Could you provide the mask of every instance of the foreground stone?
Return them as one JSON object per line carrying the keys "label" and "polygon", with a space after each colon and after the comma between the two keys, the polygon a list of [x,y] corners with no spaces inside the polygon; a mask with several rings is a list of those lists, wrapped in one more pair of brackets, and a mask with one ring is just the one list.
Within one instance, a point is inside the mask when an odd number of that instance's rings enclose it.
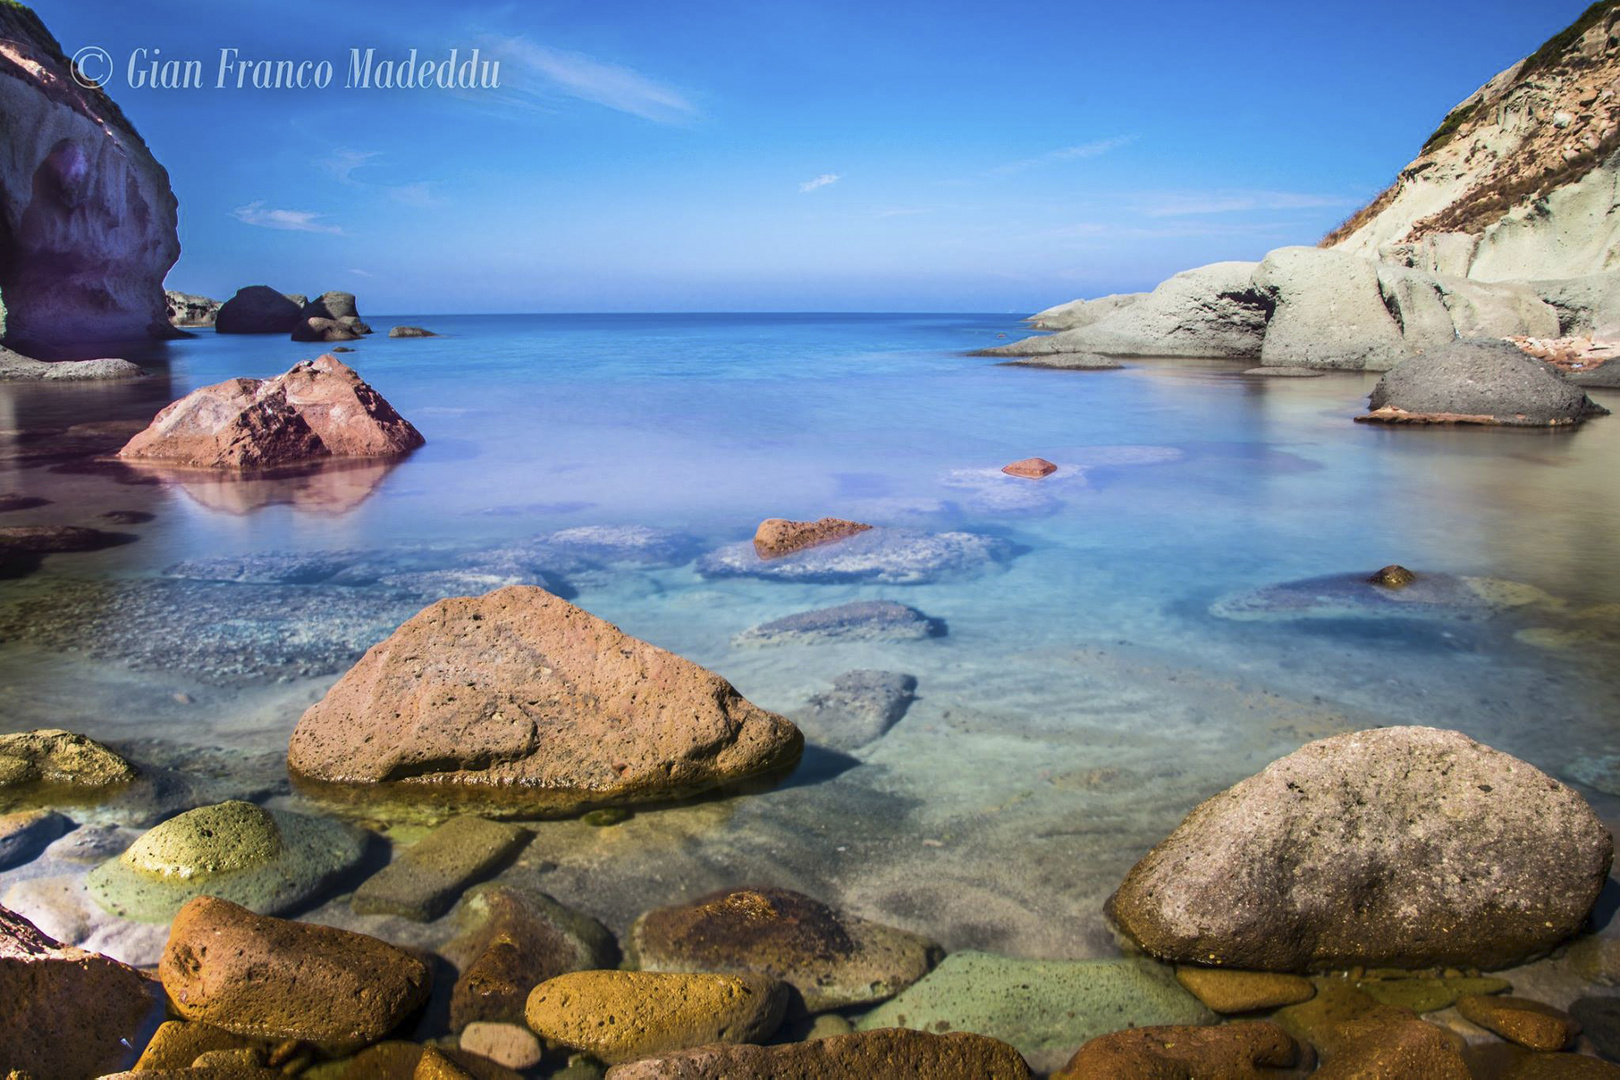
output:
{"label": "foreground stone", "polygon": [[884,1030],[831,1036],[811,1042],[771,1046],[714,1045],[648,1058],[609,1069],[607,1080],[865,1080],[883,1077],[906,1077],[915,1080],[1024,1080],[1033,1074],[1015,1049],[997,1040],[966,1032],[937,1034],[901,1029]]}
{"label": "foreground stone", "polygon": [[596,920],[564,906],[546,894],[494,883],[470,890],[455,912],[460,932],[442,952],[461,971],[451,994],[450,1014],[453,1031],[479,1021],[522,1023],[528,994],[539,983],[569,972],[612,967],[618,960],[618,946],[611,933]]}
{"label": "foreground stone", "polygon": [[242,1036],[208,1024],[180,1021],[167,1021],[158,1028],[136,1062],[133,1073],[188,1069],[200,1055],[220,1052],[249,1051],[266,1057],[275,1045],[269,1041]]}
{"label": "foreground stone", "polygon": [[1468,1020],[1510,1041],[1533,1050],[1561,1051],[1569,1047],[1580,1033],[1581,1025],[1567,1013],[1536,1001],[1510,996],[1466,995],[1457,1000],[1458,1011]]}
{"label": "foreground stone", "polygon": [[836,678],[832,689],[812,696],[805,709],[795,713],[795,719],[809,740],[820,745],[842,750],[858,749],[883,737],[905,714],[915,697],[917,681],[912,675],[882,671],[858,670],[844,673]]}
{"label": "foreground stone", "polygon": [[833,544],[818,546],[773,559],[761,559],[751,543],[730,544],[699,559],[698,572],[709,578],[747,577],[807,583],[837,583],[920,584],[973,574],[1009,557],[1014,549],[1007,542],[983,535],[961,532],[929,533],[906,529],[873,528]]}
{"label": "foreground stone", "polygon": [[776,559],[806,549],[832,543],[871,529],[867,524],[829,517],[813,521],[793,521],[777,518],[767,519],[758,526],[753,542],[754,549],[761,559]]}
{"label": "foreground stone", "polygon": [[235,295],[221,305],[215,315],[214,326],[218,334],[290,334],[299,323],[304,298],[283,294],[268,286],[257,285],[240,288]]}
{"label": "foreground stone", "polygon": [[425,609],[372,649],[299,722],[289,745],[289,769],[298,777],[338,784],[396,783],[406,788],[461,789],[508,798],[519,813],[570,813],[595,805],[635,803],[675,798],[793,765],[802,751],[803,738],[791,722],[748,703],[727,681],[687,660],[625,635],[615,627],[539,588],[513,586],[478,597],[445,599]]}
{"label": "foreground stone", "polygon": [[187,904],[176,918],[158,971],[172,1008],[181,1018],[208,1023],[242,1036],[309,1041],[327,1053],[349,1052],[380,1039],[426,1001],[431,981],[430,969],[420,960],[378,939],[334,928],[262,916],[224,900],[201,896]]}
{"label": "foreground stone", "polygon": [[163,1018],[160,987],[140,971],[97,954],[63,946],[40,932],[28,920],[0,907],[0,1065],[16,1074],[43,1077],[92,1077],[127,1067],[136,1055],[132,1048],[141,1046]]}
{"label": "foreground stone", "polygon": [[1286,1032],[1272,1022],[1255,1021],[1208,1027],[1183,1026],[1132,1028],[1097,1037],[1079,1049],[1064,1068],[1053,1074],[1052,1080],[1156,1080],[1161,1077],[1222,1078],[1259,1077],[1263,1068],[1288,1068],[1299,1062],[1300,1048]]}
{"label": "foreground stone", "polygon": [[1207,1006],[1216,1012],[1224,1014],[1244,1013],[1280,1007],[1307,1001],[1315,995],[1316,989],[1310,980],[1299,976],[1269,972],[1256,972],[1182,966],[1175,971],[1178,982]]}
{"label": "foreground stone", "polygon": [[891,601],[857,601],[850,603],[798,613],[755,626],[733,638],[733,644],[739,646],[763,646],[801,643],[808,644],[839,641],[909,641],[944,635],[945,627],[941,620],[931,618],[914,608]]}
{"label": "foreground stone", "polygon": [[884,1001],[926,975],[938,947],[917,935],[842,912],[802,894],[778,888],[746,888],[717,892],[688,904],[652,910],[641,916],[631,928],[631,948],[639,968],[649,971],[703,971],[748,973],[788,984],[799,992],[808,1011],[816,1012]]}
{"label": "foreground stone", "polygon": [[1583,392],[1542,362],[1526,356],[1513,346],[1502,342],[1459,342],[1401,362],[1383,376],[1369,397],[1369,412],[1357,420],[1387,423],[1464,423],[1519,426],[1555,426],[1576,424],[1589,417],[1608,413]]}
{"label": "foreground stone", "polygon": [[426,440],[354,371],[329,354],[313,360],[300,362],[283,375],[267,380],[235,379],[196,390],[160,411],[149,426],[118,451],[123,460],[215,469],[262,469],[327,458],[383,457],[401,454],[421,446]]}
{"label": "foreground stone", "polygon": [[149,372],[124,359],[108,358],[74,361],[39,361],[0,346],[0,382],[48,381],[81,382],[127,379],[145,377]]}
{"label": "foreground stone", "polygon": [[1337,736],[1307,745],[1203,804],[1132,869],[1108,905],[1113,919],[1148,953],[1175,962],[1275,971],[1317,970],[1361,965],[1418,968],[1441,965],[1501,968],[1543,954],[1583,926],[1608,875],[1613,853],[1612,838],[1581,797],[1539,770],[1455,732],[1419,727],[1395,727]]}
{"label": "foreground stone", "polygon": [[231,801],[190,810],[155,826],[121,854],[93,870],[86,881],[91,895],[102,909],[124,918],[150,922],[168,922],[193,898],[205,895],[227,900],[263,915],[292,909],[319,894],[334,878],[358,864],[364,852],[364,834],[330,819],[265,809],[249,802]]}
{"label": "foreground stone", "polygon": [[138,776],[134,766],[106,747],[85,736],[58,729],[40,729],[33,731],[0,736],[0,789],[29,786],[35,784],[78,789],[104,789],[131,782]]}
{"label": "foreground stone", "polygon": [[525,1017],[531,1029],[547,1039],[591,1054],[609,1065],[718,1042],[733,1043],[763,1042],[777,1029],[785,1011],[787,996],[780,984],[755,976],[608,971],[585,971],[563,975],[536,986],[528,998]]}
{"label": "foreground stone", "polygon": [[1390,1078],[1421,1077],[1425,1080],[1472,1080],[1472,1075],[1451,1035],[1436,1026],[1417,1019],[1352,1022],[1341,1025],[1340,1033],[1345,1042],[1313,1076],[1327,1080],[1369,1080],[1386,1077]]}
{"label": "foreground stone", "polygon": [[456,816],[434,828],[429,834],[401,852],[390,864],[362,884],[350,903],[356,914],[394,915],[425,923],[440,916],[451,907],[468,886],[495,870],[531,837],[523,828],[470,816]]}

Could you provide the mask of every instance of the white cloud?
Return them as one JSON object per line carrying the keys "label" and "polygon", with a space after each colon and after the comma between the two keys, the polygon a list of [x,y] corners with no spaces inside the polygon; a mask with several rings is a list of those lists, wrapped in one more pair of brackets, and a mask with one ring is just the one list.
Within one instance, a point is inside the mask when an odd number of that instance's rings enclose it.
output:
{"label": "white cloud", "polygon": [[309,211],[267,208],[264,202],[260,200],[235,209],[231,213],[237,220],[253,226],[281,230],[334,234],[342,234],[342,227],[320,221],[324,214]]}
{"label": "white cloud", "polygon": [[344,184],[360,183],[352,178],[355,171],[371,163],[382,155],[378,152],[340,148],[334,151],[331,156],[322,162],[322,166]]}
{"label": "white cloud", "polygon": [[1059,148],[1036,156],[1007,163],[988,170],[990,174],[1003,175],[1021,172],[1031,168],[1063,161],[1094,158],[1099,157],[1135,141],[1135,136],[1120,136]]}
{"label": "white cloud", "polygon": [[372,272],[362,269],[356,268],[352,268],[348,271],[353,275],[365,278],[372,278],[375,276]]}
{"label": "white cloud", "polygon": [[832,173],[824,173],[811,180],[800,183],[799,188],[800,193],[806,193],[838,182],[841,178],[840,174]]}
{"label": "white cloud", "polygon": [[533,97],[543,88],[659,123],[676,124],[696,119],[700,110],[677,90],[624,66],[596,59],[587,55],[533,43],[522,37],[493,40],[490,47],[499,54],[501,61],[514,72],[514,77],[502,71],[502,87],[511,89],[518,97]]}
{"label": "white cloud", "polygon": [[426,181],[388,186],[387,190],[390,197],[403,205],[421,209],[431,208],[440,205],[442,200],[433,193],[432,184]]}
{"label": "white cloud", "polygon": [[1332,208],[1350,205],[1354,200],[1338,197],[1303,193],[1264,191],[1242,192],[1169,193],[1152,197],[1144,207],[1144,213],[1150,217],[1199,216],[1242,212]]}

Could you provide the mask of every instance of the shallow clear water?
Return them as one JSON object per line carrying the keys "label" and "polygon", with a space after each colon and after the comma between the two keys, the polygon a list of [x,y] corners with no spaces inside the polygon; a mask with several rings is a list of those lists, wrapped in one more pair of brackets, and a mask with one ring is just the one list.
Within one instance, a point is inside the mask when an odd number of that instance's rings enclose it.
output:
{"label": "shallow clear water", "polygon": [[[651,525],[690,536],[697,552],[748,538],[761,517],[843,516],[932,532],[963,530],[1004,538],[1017,554],[977,572],[919,585],[801,584],[702,577],[692,564],[615,570],[570,581],[574,603],[721,673],[758,704],[791,715],[843,671],[871,667],[915,675],[919,698],[888,735],[848,756],[814,750],[794,778],[772,791],[641,813],[615,829],[543,824],[536,859],[515,869],[620,928],[640,910],[690,892],[748,881],[788,884],[961,946],[1035,955],[1091,956],[1113,949],[1098,909],[1125,869],[1198,801],[1311,738],[1386,722],[1455,726],[1562,775],[1619,748],[1615,668],[1620,572],[1610,549],[1620,530],[1620,416],[1568,432],[1385,429],[1352,424],[1374,377],[1257,380],[1221,362],[1145,362],[1111,373],[1010,369],[964,353],[1021,332],[1011,315],[370,317],[375,326],[420,322],[443,338],[361,341],[345,359],[423,431],[429,444],[404,462],[277,482],[128,484],[117,474],[16,457],[23,433],[107,418],[145,418],[174,396],[233,375],[274,375],[317,349],[274,338],[200,336],[156,349],[157,380],[130,387],[0,387],[0,490],[47,497],[53,505],[4,515],[0,524],[91,524],[109,508],[156,513],[128,547],[51,559],[30,579],[0,583],[0,608],[45,604],[85,581],[144,579],[188,558],[448,543],[489,547],[576,525]],[[84,641],[14,632],[0,647],[0,731],[62,726],[105,739],[279,754],[298,715],[338,674],[231,682],[187,669],[183,647],[166,666],[150,624],[130,625],[147,659],[134,664],[118,642],[124,611],[111,599]],[[1394,561],[1421,572],[1506,580],[1532,603],[1441,618],[1226,619],[1209,611],[1225,595],[1301,579],[1372,570]],[[915,642],[736,648],[732,636],[764,620],[853,599],[898,599],[948,623],[947,636]],[[1000,464],[1037,454],[1069,468],[1039,484],[999,478]],[[1612,822],[1616,799],[1583,788]],[[263,594],[243,592],[246,624]]]}

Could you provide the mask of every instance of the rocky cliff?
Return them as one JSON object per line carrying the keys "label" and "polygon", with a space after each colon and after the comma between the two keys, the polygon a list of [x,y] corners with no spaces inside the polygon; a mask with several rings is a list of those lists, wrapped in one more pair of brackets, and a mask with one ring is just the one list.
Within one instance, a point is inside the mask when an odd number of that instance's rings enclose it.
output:
{"label": "rocky cliff", "polygon": [[1323,245],[1428,271],[1486,281],[1574,278],[1620,269],[1620,10],[1620,0],[1603,0],[1529,57],[1502,72],[1452,110],[1392,186],[1328,237]]}
{"label": "rocky cliff", "polygon": [[0,0],[0,114],[6,131],[0,146],[0,329],[6,344],[25,350],[52,351],[73,343],[171,335],[162,282],[179,253],[176,203],[167,174],[114,102],[101,91],[80,87],[56,40],[31,10],[11,0]]}

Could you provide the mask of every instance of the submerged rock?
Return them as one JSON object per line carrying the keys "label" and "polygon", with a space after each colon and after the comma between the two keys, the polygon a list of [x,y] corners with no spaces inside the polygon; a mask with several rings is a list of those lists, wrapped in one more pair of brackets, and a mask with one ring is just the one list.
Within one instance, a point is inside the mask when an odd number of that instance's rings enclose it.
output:
{"label": "submerged rock", "polygon": [[997,366],[1011,367],[1040,368],[1058,370],[1093,371],[1120,370],[1126,366],[1120,361],[1103,355],[1073,352],[1062,352],[1025,357],[1004,361]]}
{"label": "submerged rock", "polygon": [[1289,621],[1303,619],[1398,619],[1471,620],[1489,618],[1512,609],[1552,603],[1552,597],[1534,587],[1497,579],[1430,573],[1414,574],[1411,582],[1394,588],[1363,573],[1327,576],[1263,587],[1221,597],[1209,606],[1210,613],[1221,618],[1243,621]]}
{"label": "submerged rock", "polygon": [[1610,870],[1614,847],[1608,832],[1579,795],[1524,762],[1475,742],[1461,733],[1420,727],[1396,727],[1337,736],[1309,744],[1203,804],[1132,869],[1108,905],[1113,919],[1146,951],[1165,960],[1272,971],[1304,971],[1363,965],[1421,968],[1438,964],[1499,969],[1546,952],[1583,926]]}
{"label": "submerged rock", "polygon": [[938,1034],[897,1028],[831,1036],[813,1041],[780,1045],[714,1045],[650,1057],[611,1068],[607,1080],[777,1080],[788,1077],[818,1080],[849,1078],[905,1077],[909,1080],[1026,1080],[1032,1075],[1027,1064],[1013,1047],[985,1036],[964,1032]]}
{"label": "submerged rock", "polygon": [[221,898],[263,915],[299,906],[318,894],[333,878],[358,864],[364,852],[364,834],[340,823],[322,818],[265,809],[248,802],[232,801],[190,810],[153,827],[122,854],[93,870],[86,881],[92,897],[102,908],[121,917],[150,922],[169,922],[190,899],[203,895]]}
{"label": "submerged rock", "polygon": [[1126,1029],[1092,1039],[1078,1050],[1064,1068],[1053,1074],[1053,1080],[1086,1080],[1175,1077],[1255,1077],[1266,1075],[1259,1070],[1294,1067],[1301,1055],[1299,1046],[1284,1030],[1269,1021],[1249,1021],[1209,1027],[1187,1026],[1164,1026]]}
{"label": "submerged rock", "polygon": [[1387,372],[1369,396],[1369,412],[1357,420],[1391,423],[1469,423],[1520,426],[1552,426],[1577,424],[1587,417],[1608,413],[1544,362],[1525,356],[1518,348],[1504,342],[1471,342],[1455,343],[1405,360]]}
{"label": "submerged rock", "polygon": [[159,970],[172,1009],[184,1019],[204,1022],[241,1035],[306,1041],[329,1053],[352,1051],[382,1038],[427,999],[432,973],[421,960],[376,938],[339,929],[262,916],[227,901],[205,896],[188,902],[175,919]]}
{"label": "submerged rock", "polygon": [[1568,1014],[1537,1001],[1505,995],[1496,996],[1466,995],[1457,1000],[1457,1008],[1464,1018],[1510,1041],[1533,1050],[1561,1051],[1569,1047],[1580,1033],[1582,1025]]}
{"label": "submerged rock", "polygon": [[555,977],[535,987],[527,999],[526,1018],[530,1028],[552,1042],[583,1051],[609,1064],[715,1043],[757,1043],[768,1039],[782,1021],[787,999],[781,985],[757,976],[698,973],[659,973],[635,971],[583,971]]}
{"label": "submerged rock", "polygon": [[921,584],[945,578],[975,573],[1012,556],[1012,546],[1003,540],[965,532],[931,533],[902,529],[875,528],[829,546],[814,548],[771,560],[760,559],[751,543],[728,545],[698,560],[698,573],[710,578],[747,577],[810,583],[868,582],[886,584]]}
{"label": "submerged rock", "polygon": [[468,886],[494,871],[531,837],[523,828],[470,816],[455,816],[437,826],[424,837],[398,854],[393,862],[363,883],[356,891],[350,905],[357,914],[394,915],[424,923],[444,914]]}
{"label": "submerged rock", "polygon": [[53,811],[35,809],[0,815],[0,871],[35,858],[71,825],[71,820]]}
{"label": "submerged rock", "polygon": [[130,440],[117,455],[123,460],[215,469],[263,469],[328,458],[382,457],[400,454],[424,445],[422,435],[352,370],[332,356],[300,362],[283,375],[268,380],[236,379],[199,389],[160,411],[147,429]]}
{"label": "submerged rock", "polygon": [[858,601],[850,603],[798,613],[758,625],[734,637],[732,643],[739,647],[844,641],[910,641],[945,635],[946,628],[942,620],[931,618],[914,608],[892,601]]}
{"label": "submerged rock", "polygon": [[802,894],[769,887],[722,890],[687,904],[656,909],[641,916],[631,929],[631,949],[638,968],[648,971],[701,971],[747,973],[786,983],[799,992],[808,1011],[817,1012],[886,1000],[926,975],[937,947],[917,935],[842,912]]}
{"label": "submerged rock", "polygon": [[0,789],[37,785],[75,789],[106,789],[131,782],[137,777],[137,771],[130,763],[106,747],[85,736],[58,729],[40,729],[28,732],[0,735]]}
{"label": "submerged rock", "polygon": [[1309,979],[1289,974],[1180,966],[1176,970],[1177,981],[1213,1011],[1223,1014],[1236,1014],[1275,1008],[1307,1001],[1315,995],[1317,989]]}
{"label": "submerged rock", "polygon": [[777,559],[807,549],[833,543],[873,528],[863,523],[827,517],[814,521],[793,521],[777,518],[766,519],[757,528],[753,542],[754,551],[763,560]]}
{"label": "submerged rock", "polygon": [[813,696],[805,709],[796,714],[795,719],[811,742],[841,750],[857,749],[879,739],[902,718],[914,699],[917,681],[912,675],[884,671],[858,670],[845,673],[837,677],[831,690]]}
{"label": "submerged rock", "polygon": [[214,322],[216,332],[222,334],[290,334],[300,321],[303,298],[281,293],[267,286],[255,285],[239,289],[233,297],[222,304],[216,314]]}
{"label": "submerged rock", "polygon": [[346,785],[381,784],[488,797],[521,814],[570,814],[594,805],[635,803],[675,798],[793,765],[802,750],[802,736],[789,721],[751,705],[724,679],[676,655],[646,644],[539,588],[511,586],[479,597],[445,599],[423,610],[372,650],[299,720],[289,746],[289,769],[297,778]]}
{"label": "submerged rock", "polygon": [[139,538],[129,534],[108,532],[92,528],[69,526],[0,526],[0,579],[25,577],[39,568],[44,557],[51,554],[93,552],[131,543]]}

